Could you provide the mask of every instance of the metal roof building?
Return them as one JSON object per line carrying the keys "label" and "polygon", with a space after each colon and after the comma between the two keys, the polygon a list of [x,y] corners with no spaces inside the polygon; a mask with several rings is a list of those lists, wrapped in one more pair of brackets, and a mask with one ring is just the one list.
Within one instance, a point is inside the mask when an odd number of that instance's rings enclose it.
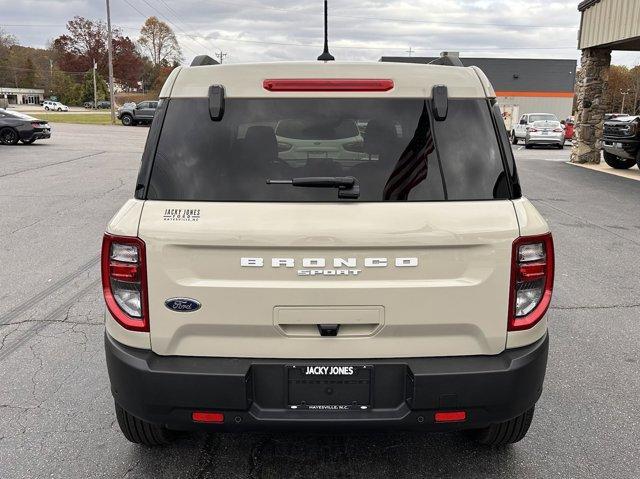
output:
{"label": "metal roof building", "polygon": [[[476,66],[482,69],[492,83],[503,111],[507,125],[519,116],[526,113],[543,112],[553,113],[560,119],[564,119],[571,115],[573,110],[574,90],[577,60],[501,58],[460,58],[465,66]],[[380,61],[387,62],[416,63],[430,63],[435,57],[399,57],[383,56]],[[515,118],[506,118],[511,115]]]}

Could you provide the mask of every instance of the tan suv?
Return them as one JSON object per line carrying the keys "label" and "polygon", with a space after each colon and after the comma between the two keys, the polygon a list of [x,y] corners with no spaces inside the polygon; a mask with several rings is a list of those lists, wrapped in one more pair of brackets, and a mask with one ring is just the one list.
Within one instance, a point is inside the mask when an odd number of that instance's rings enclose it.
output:
{"label": "tan suv", "polygon": [[[103,289],[107,307],[105,340],[108,370],[120,428],[129,441],[151,445],[166,443],[177,430],[237,431],[294,428],[305,430],[410,429],[421,431],[470,430],[482,444],[500,445],[519,441],[528,430],[543,385],[548,349],[546,313],[551,297],[554,269],[553,243],[547,223],[521,193],[510,144],[491,85],[478,68],[380,63],[312,63],[195,66],[175,69],[162,90],[161,101],[147,141],[135,193],[109,223],[102,248]],[[295,122],[309,148],[282,148],[275,133],[281,122]],[[345,123],[359,125],[348,148],[362,155],[342,155],[327,138],[340,138]]]}

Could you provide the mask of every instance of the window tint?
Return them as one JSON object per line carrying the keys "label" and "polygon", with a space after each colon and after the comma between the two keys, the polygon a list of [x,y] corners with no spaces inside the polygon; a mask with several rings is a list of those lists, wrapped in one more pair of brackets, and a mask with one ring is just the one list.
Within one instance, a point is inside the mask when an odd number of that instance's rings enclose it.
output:
{"label": "window tint", "polygon": [[149,103],[147,102],[141,102],[136,106],[140,109],[144,109],[149,107]]}
{"label": "window tint", "polygon": [[306,120],[283,120],[278,123],[276,130],[276,135],[281,137],[288,138],[306,140],[334,140],[360,136],[356,123],[354,119],[336,121],[329,119],[328,121]]}
{"label": "window tint", "polygon": [[485,100],[450,100],[448,114],[445,122],[435,122],[436,138],[447,192],[449,200],[464,200],[505,198],[505,184],[507,180],[497,139],[488,104]]}
{"label": "window tint", "polygon": [[267,185],[267,179],[287,179],[303,177],[354,176],[360,184],[360,201],[441,201],[447,199],[462,200],[504,198],[504,193],[496,194],[497,184],[506,181],[488,104],[485,100],[450,100],[449,116],[445,122],[434,122],[430,113],[430,103],[422,99],[227,99],[224,118],[216,122],[210,120],[207,99],[173,99],[169,101],[146,192],[148,199],[214,201],[339,201],[336,189],[293,187],[289,185]]}

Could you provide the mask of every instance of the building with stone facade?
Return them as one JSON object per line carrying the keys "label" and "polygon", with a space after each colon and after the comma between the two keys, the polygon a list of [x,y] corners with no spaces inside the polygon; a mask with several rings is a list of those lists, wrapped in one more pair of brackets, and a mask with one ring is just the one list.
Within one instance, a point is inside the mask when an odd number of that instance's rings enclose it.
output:
{"label": "building with stone facade", "polygon": [[640,0],[584,0],[578,4],[578,9],[581,13],[581,21],[579,35],[579,49],[582,50],[581,65],[577,78],[576,90],[577,94],[576,137],[570,161],[580,163],[599,163],[604,117],[606,113],[610,113],[611,97],[607,87],[612,50],[640,51]]}

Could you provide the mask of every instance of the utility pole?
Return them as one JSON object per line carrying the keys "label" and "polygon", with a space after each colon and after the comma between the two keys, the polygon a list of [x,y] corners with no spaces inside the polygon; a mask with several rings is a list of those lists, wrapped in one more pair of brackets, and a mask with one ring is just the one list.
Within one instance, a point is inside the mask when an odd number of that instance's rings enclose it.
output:
{"label": "utility pole", "polygon": [[409,57],[412,57],[412,54],[414,51],[411,46],[408,51],[406,51],[409,55]]}
{"label": "utility pole", "polygon": [[107,17],[108,37],[108,52],[109,74],[110,105],[111,115],[111,123],[115,125],[115,103],[114,88],[113,65],[113,56],[112,33],[111,23],[110,8],[110,0],[106,0]]}
{"label": "utility pole", "polygon": [[49,58],[50,70],[49,89],[49,94],[51,97],[51,95],[53,91],[53,60]]}
{"label": "utility pole", "polygon": [[97,109],[97,91],[96,74],[97,64],[94,58],[93,63],[93,80],[94,100],[94,109]]}
{"label": "utility pole", "polygon": [[226,53],[221,50],[219,52],[215,53],[215,55],[219,60],[220,64],[222,64],[225,57],[226,58],[228,55],[228,53]]}
{"label": "utility pole", "polygon": [[629,89],[625,91],[621,90],[622,97],[621,114],[624,114],[624,109],[626,97],[631,91]]}

